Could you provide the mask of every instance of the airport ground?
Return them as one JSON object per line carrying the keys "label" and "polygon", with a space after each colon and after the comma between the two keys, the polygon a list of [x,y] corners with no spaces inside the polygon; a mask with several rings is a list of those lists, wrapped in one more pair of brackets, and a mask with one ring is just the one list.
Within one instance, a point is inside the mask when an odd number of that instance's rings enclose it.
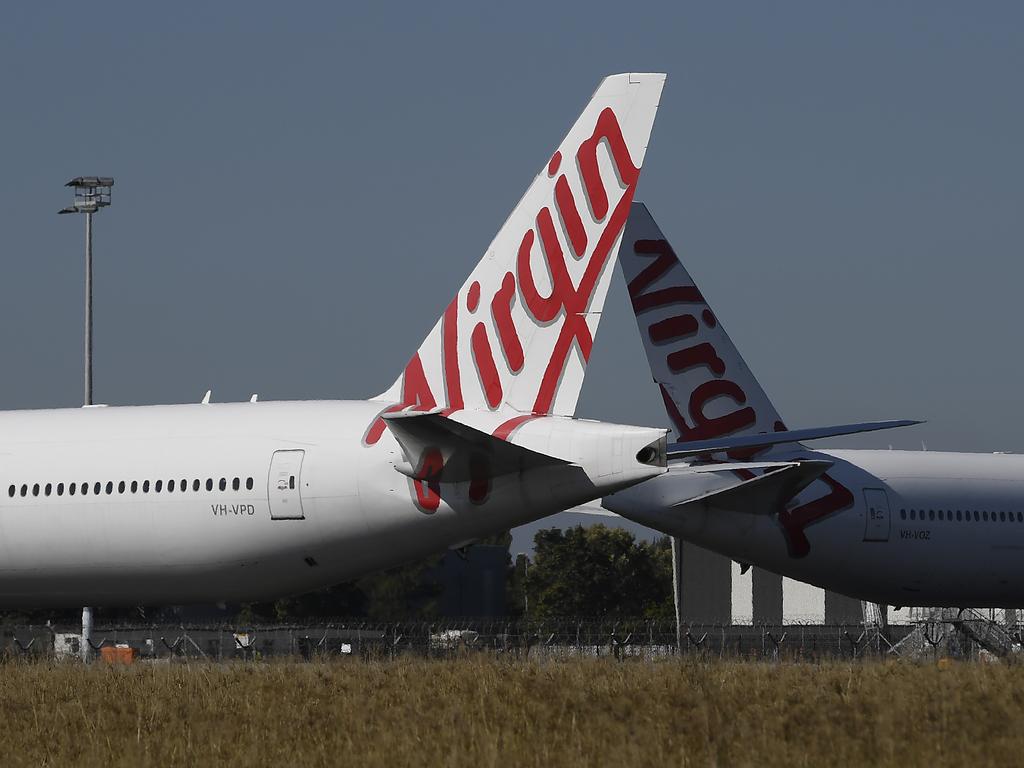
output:
{"label": "airport ground", "polygon": [[46,662],[10,662],[0,666],[0,751],[5,766],[331,765],[566,766],[820,766],[1013,765],[1024,753],[1024,667],[1003,663],[878,661],[807,663],[582,660],[537,662],[475,656],[456,660],[427,660],[230,663],[151,663],[122,667]]}

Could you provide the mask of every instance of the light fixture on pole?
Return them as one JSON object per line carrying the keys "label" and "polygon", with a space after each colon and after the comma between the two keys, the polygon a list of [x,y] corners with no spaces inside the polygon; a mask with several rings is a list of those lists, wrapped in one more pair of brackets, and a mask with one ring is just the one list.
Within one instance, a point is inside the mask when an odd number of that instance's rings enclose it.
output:
{"label": "light fixture on pole", "polygon": [[[61,210],[58,214],[84,213],[86,217],[85,278],[84,396],[84,406],[93,405],[93,336],[92,304],[93,292],[92,288],[93,276],[92,253],[92,216],[102,208],[111,205],[111,191],[114,181],[111,177],[88,176],[72,178],[65,186],[74,188],[74,204]],[[82,607],[82,628],[80,651],[82,660],[88,663],[91,653],[92,607]]]}
{"label": "light fixture on pole", "polygon": [[92,233],[92,216],[102,208],[111,205],[111,190],[115,180],[110,177],[84,176],[71,179],[65,186],[74,188],[74,204],[59,211],[59,214],[84,213],[86,217],[85,276],[85,296],[84,405],[88,406],[93,404],[93,343],[92,298],[93,294]]}

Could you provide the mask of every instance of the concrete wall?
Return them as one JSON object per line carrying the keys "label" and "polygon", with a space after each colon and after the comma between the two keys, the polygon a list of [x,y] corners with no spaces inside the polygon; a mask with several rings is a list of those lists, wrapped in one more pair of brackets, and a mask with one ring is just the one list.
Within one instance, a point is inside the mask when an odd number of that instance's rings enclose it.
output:
{"label": "concrete wall", "polygon": [[730,559],[684,541],[682,548],[682,618],[683,622],[730,624],[732,619],[731,575],[732,563]]}
{"label": "concrete wall", "polygon": [[784,611],[783,596],[783,579],[780,575],[755,567],[750,570],[752,582],[752,616],[754,624],[783,624]]}
{"label": "concrete wall", "polygon": [[826,624],[855,624],[863,622],[864,618],[863,606],[861,601],[835,592],[826,591],[824,596],[825,602],[824,620]]}
{"label": "concrete wall", "polygon": [[731,624],[852,624],[863,622],[863,610],[860,601],[787,578],[759,568],[750,568],[743,574],[741,564],[684,542],[683,592],[684,600],[683,621]]}

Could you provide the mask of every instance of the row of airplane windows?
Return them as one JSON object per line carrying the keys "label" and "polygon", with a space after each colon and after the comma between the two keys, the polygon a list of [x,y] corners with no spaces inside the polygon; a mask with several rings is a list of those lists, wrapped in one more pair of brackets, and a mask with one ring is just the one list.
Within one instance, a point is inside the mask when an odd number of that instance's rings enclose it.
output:
{"label": "row of airplane windows", "polygon": [[[909,520],[954,521],[954,516],[957,522],[965,521],[1006,522],[1024,522],[1024,512],[993,512],[973,510],[974,511],[948,510],[918,510],[910,509],[909,513]],[[900,509],[900,515],[903,520],[908,519],[908,513],[907,509]]]}
{"label": "row of airplane windows", "polygon": [[[166,483],[162,480],[150,481],[113,481],[89,483],[52,483],[27,485],[23,483],[19,489],[14,483],[9,486],[9,497],[13,498],[17,495],[37,497],[41,495],[47,497],[52,495],[61,496],[65,495],[74,496],[77,492],[82,496],[88,495],[91,487],[92,495],[136,493],[185,492],[190,489],[190,482],[186,479],[169,479]],[[239,491],[244,483],[245,490],[253,490],[254,480],[250,477],[244,479],[237,477],[230,479],[222,477],[217,481],[209,477],[204,482],[198,479],[191,480],[191,490],[198,493],[205,485],[205,491],[213,491],[215,487],[225,492],[229,487],[235,491]]]}

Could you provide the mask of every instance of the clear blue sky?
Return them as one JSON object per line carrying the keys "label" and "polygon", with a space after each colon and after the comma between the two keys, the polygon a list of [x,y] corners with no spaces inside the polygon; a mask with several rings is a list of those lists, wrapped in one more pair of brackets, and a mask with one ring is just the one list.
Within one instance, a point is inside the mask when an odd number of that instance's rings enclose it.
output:
{"label": "clear blue sky", "polygon": [[[376,4],[256,3],[42,3],[9,5],[0,12],[0,134],[2,138],[0,352],[5,363],[0,408],[75,406],[81,398],[82,220],[55,215],[69,200],[63,182],[79,173],[115,175],[114,206],[96,220],[96,399],[114,404],[196,401],[211,386],[216,400],[367,397],[388,386],[604,74],[620,71],[666,71],[669,76],[638,196],[647,202],[788,423],[795,427],[858,419],[928,418],[926,427],[846,441],[846,445],[1024,451],[1020,398],[1024,365],[1019,349],[1024,219],[1024,6],[1018,3],[803,2],[745,3],[438,4],[428,10]],[[657,426],[665,422],[617,276],[580,403],[582,416]]]}

